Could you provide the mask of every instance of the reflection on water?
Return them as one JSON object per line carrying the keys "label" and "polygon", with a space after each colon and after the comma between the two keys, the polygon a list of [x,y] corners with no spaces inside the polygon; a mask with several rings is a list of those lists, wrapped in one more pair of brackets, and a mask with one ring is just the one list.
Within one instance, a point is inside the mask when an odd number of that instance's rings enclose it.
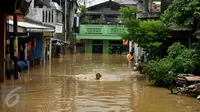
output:
{"label": "reflection on water", "polygon": [[45,65],[41,65],[31,68],[29,73],[23,73],[19,80],[15,81],[14,80],[8,81],[0,85],[1,89],[1,101],[5,100],[6,93],[2,91],[2,90],[6,90],[6,87],[12,86],[22,86],[25,92],[19,92],[16,94],[20,94],[20,98],[19,103],[17,106],[10,108],[7,107],[1,102],[0,112],[200,112],[199,103],[193,98],[180,95],[171,95],[167,89],[147,86],[146,85],[145,77],[141,76],[135,77],[130,77],[126,80],[100,81],[94,81],[76,80],[74,77],[81,74],[85,76],[100,73],[105,77],[111,76],[114,77],[119,77],[132,75],[128,68],[128,64],[125,56],[117,55],[103,55],[78,54],[74,55],[70,55],[64,56],[62,58],[52,59],[52,61]]}

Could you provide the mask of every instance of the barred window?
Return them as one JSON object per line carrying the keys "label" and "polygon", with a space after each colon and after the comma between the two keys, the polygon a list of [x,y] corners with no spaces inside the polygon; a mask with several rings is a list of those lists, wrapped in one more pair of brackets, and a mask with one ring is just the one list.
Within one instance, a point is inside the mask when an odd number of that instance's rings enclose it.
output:
{"label": "barred window", "polygon": [[87,28],[87,33],[101,33],[101,28]]}

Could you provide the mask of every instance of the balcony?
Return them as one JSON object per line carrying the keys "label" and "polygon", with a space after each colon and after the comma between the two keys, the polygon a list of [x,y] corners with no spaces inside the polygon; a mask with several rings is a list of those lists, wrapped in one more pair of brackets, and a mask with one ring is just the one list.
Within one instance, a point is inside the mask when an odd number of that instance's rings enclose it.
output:
{"label": "balcony", "polygon": [[125,29],[123,25],[80,25],[80,34],[98,34],[113,35],[118,35],[124,33]]}
{"label": "balcony", "polygon": [[140,19],[148,19],[155,18],[159,18],[161,14],[161,12],[140,12],[137,14],[137,18]]}
{"label": "balcony", "polygon": [[80,25],[80,32],[78,36],[77,35],[77,39],[102,39],[117,40],[121,40],[121,38],[120,34],[121,34],[125,32],[125,29],[123,25],[100,25],[90,24],[86,24],[84,25]]}
{"label": "balcony", "polygon": [[31,8],[29,12],[31,12],[28,15],[28,17],[39,22],[44,22],[42,23],[49,24],[55,26],[55,33],[62,33],[63,31],[62,15],[62,12],[58,10],[49,8]]}

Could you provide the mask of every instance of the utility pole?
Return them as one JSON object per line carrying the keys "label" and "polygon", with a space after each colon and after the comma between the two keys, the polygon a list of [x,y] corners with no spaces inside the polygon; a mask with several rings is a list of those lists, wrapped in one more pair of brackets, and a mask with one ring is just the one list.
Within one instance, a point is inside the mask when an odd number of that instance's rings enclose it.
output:
{"label": "utility pole", "polygon": [[[6,56],[7,60],[6,67],[6,75],[7,79],[11,79],[11,73],[10,69],[11,65],[10,56],[10,47],[11,49],[10,44],[10,36],[8,36],[8,33],[7,33],[6,37],[7,35],[6,44]],[[6,18],[7,26],[7,32],[8,32],[9,32],[9,22],[8,24],[9,20],[7,16]]]}
{"label": "utility pole", "polygon": [[12,53],[12,57],[14,64],[14,79],[18,79],[18,64],[17,66],[18,62],[18,37],[16,36],[18,36],[17,21],[18,21],[17,18],[17,14],[14,14],[14,28],[13,26],[14,30],[13,28],[14,33],[14,37],[12,38],[13,44],[13,48],[11,49],[13,49]]}
{"label": "utility pole", "polygon": [[[65,23],[64,27],[65,25],[64,32],[64,37],[65,35],[64,40],[66,44],[67,38],[67,0],[65,0],[65,10],[64,13],[65,21],[64,25]],[[65,45],[65,54],[67,51],[67,49]]]}

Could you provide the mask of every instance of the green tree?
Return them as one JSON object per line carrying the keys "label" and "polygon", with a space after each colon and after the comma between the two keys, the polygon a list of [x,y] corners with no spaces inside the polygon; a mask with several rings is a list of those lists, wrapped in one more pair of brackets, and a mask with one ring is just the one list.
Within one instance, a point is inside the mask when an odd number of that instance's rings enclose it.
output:
{"label": "green tree", "polygon": [[138,11],[137,8],[133,7],[122,7],[120,10],[122,14],[123,21],[126,22],[132,20],[136,20],[136,15]]}
{"label": "green tree", "polygon": [[80,19],[81,23],[89,23],[89,19],[88,21],[89,17],[86,16],[86,12],[87,10],[85,6],[80,4],[79,5],[79,14],[78,12]]}
{"label": "green tree", "polygon": [[184,52],[185,49],[186,51],[186,47],[180,43],[178,42],[176,42],[170,46],[167,51],[168,53],[168,58],[174,59],[180,55]]}
{"label": "green tree", "polygon": [[174,25],[186,27],[192,27],[193,29],[197,29],[199,27],[200,21],[200,1],[198,0],[174,0],[174,1],[167,9],[161,17],[161,18],[165,24],[166,23],[169,26]]}
{"label": "green tree", "polygon": [[85,17],[81,19],[81,23],[84,24],[88,24],[89,22],[89,18],[90,17],[86,16]]}
{"label": "green tree", "polygon": [[99,24],[100,22],[100,18],[97,18],[95,21],[95,23]]}
{"label": "green tree", "polygon": [[169,37],[169,33],[168,28],[167,28],[163,25],[161,21],[157,20],[158,21],[143,21],[136,19],[137,8],[121,8],[122,15],[123,19],[123,23],[124,23],[127,29],[126,33],[121,35],[123,38],[123,39],[131,41],[138,44],[139,46],[149,50],[154,50],[158,48],[162,45],[163,41],[164,41]]}
{"label": "green tree", "polygon": [[99,19],[99,21],[102,25],[105,21],[105,18],[103,14],[102,13]]}

